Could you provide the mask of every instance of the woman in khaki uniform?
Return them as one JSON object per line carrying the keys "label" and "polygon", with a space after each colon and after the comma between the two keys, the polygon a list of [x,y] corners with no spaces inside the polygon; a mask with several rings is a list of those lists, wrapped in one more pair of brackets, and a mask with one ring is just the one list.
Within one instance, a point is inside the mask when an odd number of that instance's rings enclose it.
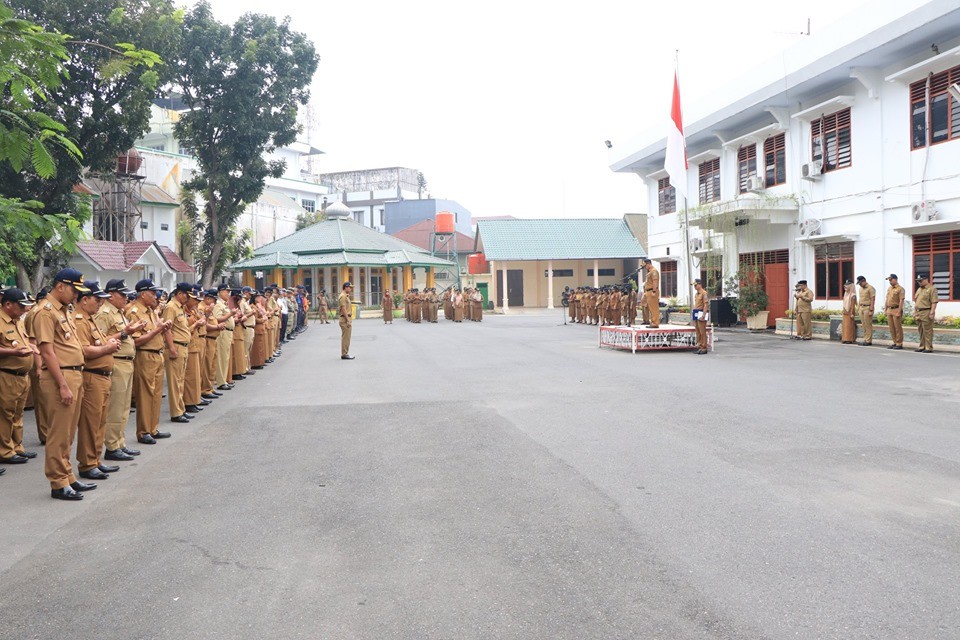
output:
{"label": "woman in khaki uniform", "polygon": [[856,328],[855,315],[857,312],[857,298],[853,283],[847,279],[844,284],[844,293],[842,307],[842,321],[841,338],[842,344],[853,344],[856,339]]}
{"label": "woman in khaki uniform", "polygon": [[266,314],[262,304],[263,300],[262,294],[254,293],[250,300],[251,308],[254,312],[254,339],[250,353],[251,367],[254,369],[262,369],[265,363],[266,358],[267,322]]}
{"label": "woman in khaki uniform", "polygon": [[245,349],[245,332],[242,323],[243,314],[240,304],[241,292],[238,290],[231,290],[231,308],[235,313],[235,329],[233,333],[233,339],[231,355],[231,376],[233,380],[241,380],[245,379],[247,371],[247,355]]}
{"label": "woman in khaki uniform", "polygon": [[459,290],[454,289],[453,297],[452,301],[453,305],[454,318],[454,322],[462,322],[464,317],[464,303],[463,296]]}
{"label": "woman in khaki uniform", "polygon": [[191,333],[186,355],[187,359],[184,381],[183,394],[184,409],[186,413],[195,413],[201,410],[201,404],[209,404],[201,399],[201,362],[205,342],[206,318],[200,311],[199,306],[200,301],[196,291],[189,295],[186,304],[187,316],[191,329]]}
{"label": "woman in khaki uniform", "polygon": [[389,289],[386,289],[383,294],[382,304],[383,316],[383,320],[385,324],[392,324],[393,316],[393,301],[391,293]]}

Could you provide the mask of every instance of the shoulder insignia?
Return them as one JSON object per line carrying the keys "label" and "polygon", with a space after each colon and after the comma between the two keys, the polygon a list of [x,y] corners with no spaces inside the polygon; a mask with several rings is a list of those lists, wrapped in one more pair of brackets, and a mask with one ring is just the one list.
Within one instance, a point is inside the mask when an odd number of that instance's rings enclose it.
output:
{"label": "shoulder insignia", "polygon": [[44,306],[43,308],[46,309],[51,309],[53,308],[51,303],[49,302],[47,302]]}
{"label": "shoulder insignia", "polygon": [[81,314],[75,314],[75,318],[78,319],[83,319],[83,315]]}

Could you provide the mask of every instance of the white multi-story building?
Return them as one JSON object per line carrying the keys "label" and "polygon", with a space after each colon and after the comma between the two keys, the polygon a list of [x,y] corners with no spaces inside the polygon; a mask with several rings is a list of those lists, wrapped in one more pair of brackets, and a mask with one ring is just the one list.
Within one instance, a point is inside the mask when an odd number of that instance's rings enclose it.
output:
{"label": "white multi-story building", "polygon": [[916,272],[930,272],[941,299],[937,315],[960,315],[960,5],[954,0],[913,1],[879,0],[790,49],[729,86],[685,125],[689,164],[686,189],[690,195],[685,212],[664,169],[665,129],[611,152],[611,170],[638,175],[648,187],[649,253],[661,268],[663,296],[686,297],[689,279],[702,276],[715,283],[732,276],[744,265],[757,265],[770,297],[770,324],[790,307],[794,282],[806,279],[816,294],[815,307],[840,308],[844,281],[863,274],[879,291],[877,311],[881,311],[886,275],[896,273],[911,296]]}

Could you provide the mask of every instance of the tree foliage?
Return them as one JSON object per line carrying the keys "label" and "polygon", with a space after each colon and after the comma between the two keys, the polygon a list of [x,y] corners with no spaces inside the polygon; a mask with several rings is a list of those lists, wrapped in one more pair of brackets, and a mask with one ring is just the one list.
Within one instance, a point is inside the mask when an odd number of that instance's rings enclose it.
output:
{"label": "tree foliage", "polygon": [[[41,115],[31,122],[50,158],[31,149],[31,170],[0,162],[0,192],[5,198],[31,204],[28,210],[46,215],[65,215],[64,233],[36,233],[31,228],[5,225],[0,231],[0,261],[16,266],[20,287],[37,289],[43,277],[45,261],[55,267],[69,249],[70,229],[78,231],[91,215],[89,203],[73,192],[86,168],[94,172],[114,172],[116,156],[132,147],[148,128],[151,101],[168,72],[155,52],[176,46],[182,17],[170,0],[111,0],[91,3],[78,0],[7,0],[16,19],[33,23],[48,32],[68,35],[58,36],[65,51],[56,70],[59,82],[52,82],[55,70],[46,65],[27,73],[34,83],[20,77],[34,113]],[[44,42],[31,45],[34,56],[44,53]],[[76,162],[82,153],[83,163]]]}
{"label": "tree foliage", "polygon": [[296,119],[298,107],[308,102],[310,83],[319,61],[313,45],[303,34],[292,31],[288,19],[278,23],[273,17],[246,13],[232,27],[216,20],[208,3],[203,0],[185,16],[183,38],[175,63],[175,85],[190,110],[184,113],[176,127],[176,136],[181,143],[195,150],[199,168],[198,175],[184,186],[197,192],[203,203],[195,224],[198,241],[197,264],[204,284],[208,286],[230,261],[226,247],[238,216],[263,193],[266,177],[281,177],[285,168],[283,161],[266,160],[264,155],[295,141],[298,130]]}
{"label": "tree foliage", "polygon": [[[183,218],[178,233],[181,244],[181,255],[191,255],[195,264],[204,264],[210,260],[209,251],[213,244],[210,238],[211,229],[210,225],[206,225],[203,216],[204,206],[198,205],[196,192],[184,188],[181,192],[181,207]],[[227,232],[222,243],[221,260],[226,264],[250,258],[253,254],[251,229],[240,229],[234,224]],[[212,279],[207,285],[212,285]]]}
{"label": "tree foliage", "polygon": [[326,215],[324,211],[319,210],[314,212],[306,211],[298,215],[296,222],[296,231],[300,230],[326,220]]}

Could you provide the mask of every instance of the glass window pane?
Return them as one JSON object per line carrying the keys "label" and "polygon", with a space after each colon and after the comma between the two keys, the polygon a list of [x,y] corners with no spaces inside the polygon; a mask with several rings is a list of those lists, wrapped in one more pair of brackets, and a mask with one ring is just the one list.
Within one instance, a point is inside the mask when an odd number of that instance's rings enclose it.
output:
{"label": "glass window pane", "polygon": [[931,141],[935,143],[946,140],[949,134],[948,125],[948,104],[949,94],[944,93],[931,98]]}
{"label": "glass window pane", "polygon": [[842,267],[842,274],[841,272],[842,281],[845,282],[848,280],[853,281],[854,279],[854,268],[853,261],[848,260],[841,263]]}
{"label": "glass window pane", "polygon": [[842,287],[841,283],[839,263],[833,262],[835,263],[828,263],[828,285],[829,289],[827,298],[834,299],[842,298]]}
{"label": "glass window pane", "polygon": [[951,254],[947,253],[939,253],[933,255],[933,265],[931,277],[931,281],[937,291],[939,297],[944,298],[949,298],[950,288],[950,263]]}
{"label": "glass window pane", "polygon": [[951,130],[950,137],[951,139],[960,138],[960,101],[951,96],[950,103],[951,101]]}
{"label": "glass window pane", "polygon": [[843,129],[838,132],[838,158],[837,163],[838,167],[846,167],[852,164],[851,159],[852,155],[851,142],[851,133],[849,129]]}
{"label": "glass window pane", "polygon": [[916,102],[911,105],[911,120],[912,144],[914,148],[920,148],[925,146],[926,142],[926,107],[925,102]]}
{"label": "glass window pane", "polygon": [[953,253],[952,289],[950,299],[955,301],[960,299],[960,252]]}
{"label": "glass window pane", "polygon": [[828,291],[827,284],[827,264],[822,262],[815,265],[816,279],[816,285],[815,294],[822,296]]}

